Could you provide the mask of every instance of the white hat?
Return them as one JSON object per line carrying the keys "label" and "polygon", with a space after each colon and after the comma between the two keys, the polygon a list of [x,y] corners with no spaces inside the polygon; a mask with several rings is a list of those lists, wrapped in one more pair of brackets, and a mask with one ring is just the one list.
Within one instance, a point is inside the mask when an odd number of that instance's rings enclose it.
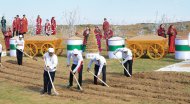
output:
{"label": "white hat", "polygon": [[50,48],[49,47],[48,52],[53,53],[54,53],[54,48]]}
{"label": "white hat", "polygon": [[129,50],[125,48],[124,47],[123,51],[126,52]]}
{"label": "white hat", "polygon": [[95,58],[96,60],[100,60],[100,55],[96,55]]}
{"label": "white hat", "polygon": [[23,35],[19,35],[19,38],[23,38]]}
{"label": "white hat", "polygon": [[73,52],[73,54],[78,54],[79,50],[78,52],[78,49],[74,49]]}

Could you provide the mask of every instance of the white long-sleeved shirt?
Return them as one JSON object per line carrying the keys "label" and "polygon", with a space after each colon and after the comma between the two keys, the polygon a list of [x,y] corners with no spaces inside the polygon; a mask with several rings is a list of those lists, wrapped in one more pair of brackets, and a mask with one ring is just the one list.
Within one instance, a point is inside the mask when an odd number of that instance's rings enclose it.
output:
{"label": "white long-sleeved shirt", "polygon": [[97,62],[96,58],[90,60],[89,64],[88,65],[89,70],[93,62],[95,62],[95,64],[99,66],[99,69],[98,74],[99,76],[102,71],[103,66],[106,65],[106,59],[102,56],[100,56],[100,60],[98,61]]}
{"label": "white long-sleeved shirt", "polygon": [[52,72],[56,71],[56,68],[58,64],[58,59],[56,55],[54,53],[53,56],[50,56],[48,52],[46,52],[43,57],[45,62],[45,66],[44,70],[48,71],[47,66],[49,66],[49,71]]}
{"label": "white long-sleeved shirt", "polygon": [[70,58],[74,59],[73,60],[73,64],[76,65],[77,65],[75,69],[73,70],[74,74],[78,69],[78,67],[79,69],[82,64],[83,66],[83,58],[81,52],[79,51],[76,57],[72,52],[68,54],[67,59],[67,64],[70,65]]}
{"label": "white long-sleeved shirt", "polygon": [[0,53],[2,53],[2,45],[0,43]]}
{"label": "white long-sleeved shirt", "polygon": [[[119,48],[114,52],[116,53],[120,51],[121,53],[122,51],[122,58],[125,60],[122,62],[123,64],[129,60],[132,60],[132,54],[131,50],[125,47],[126,48]],[[127,53],[124,52],[124,50],[127,50]]]}
{"label": "white long-sleeved shirt", "polygon": [[17,49],[24,51],[22,50],[24,50],[24,46],[25,42],[22,38],[21,40],[19,39],[16,40],[16,45]]}

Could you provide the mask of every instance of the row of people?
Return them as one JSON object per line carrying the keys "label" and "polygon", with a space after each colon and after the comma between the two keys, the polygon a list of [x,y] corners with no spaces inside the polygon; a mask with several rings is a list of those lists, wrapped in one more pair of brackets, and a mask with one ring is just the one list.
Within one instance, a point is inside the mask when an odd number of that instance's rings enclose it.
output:
{"label": "row of people", "polygon": [[160,36],[166,38],[167,38],[167,34],[169,38],[168,38],[169,52],[170,53],[174,53],[175,51],[175,39],[177,34],[177,30],[174,25],[170,25],[168,29],[168,31],[166,31],[164,23],[163,25],[162,23],[159,27],[158,31],[157,29],[158,36]]}
{"label": "row of people", "polygon": [[[50,75],[52,79],[52,81],[54,81],[56,70],[57,65],[58,63],[58,59],[56,55],[54,54],[54,50],[53,48],[49,48],[47,53],[45,53],[43,57],[45,61],[45,65],[43,77],[44,77],[44,88],[42,92],[42,94],[49,93],[47,94],[51,95],[52,83],[51,85],[50,79],[48,75],[48,70],[50,73]],[[67,88],[69,88],[73,86],[73,75],[76,73],[78,73],[78,81],[80,86],[82,86],[82,80],[83,66],[84,60],[82,56],[82,53],[76,49],[75,49],[70,53],[68,54],[67,59],[67,67],[71,68],[70,67],[70,62],[71,58],[73,59],[73,63],[72,63],[70,75],[69,79],[69,83],[67,86]],[[96,57],[90,60],[89,65],[88,63],[87,71],[90,71],[92,64],[95,63],[94,69],[94,73],[96,76],[100,76],[102,72],[102,80],[106,83],[106,67],[107,65],[106,60],[103,56],[99,55],[96,56]],[[120,49],[116,50],[114,54],[115,54],[120,51],[121,52],[122,52],[123,59],[124,59],[122,63],[129,71],[130,75],[132,75],[132,62],[133,64],[132,58],[132,54],[130,49],[126,48],[118,48]],[[98,78],[94,76],[94,84],[96,85],[98,84],[97,79]],[[129,76],[126,71],[125,69],[124,71],[124,75]],[[106,85],[103,83],[101,84],[104,86]],[[77,86],[78,89],[81,89],[79,88],[81,87]]]}
{"label": "row of people", "polygon": [[[49,19],[46,19],[45,27],[44,30],[46,34],[46,35],[50,36],[48,35],[55,35],[56,33],[56,26],[57,28],[55,17],[53,17],[51,18],[51,22],[50,24]],[[42,32],[42,18],[40,16],[39,14],[36,20],[36,35],[43,33]]]}
{"label": "row of people", "polygon": [[[28,31],[28,21],[25,14],[24,16],[23,14],[23,18],[20,18],[19,15],[16,15],[16,17],[14,17],[14,19],[12,23],[12,29],[11,29],[13,33],[12,32],[12,37],[20,35],[20,34],[24,36],[24,33],[25,35]],[[51,35],[49,34],[55,35],[56,33],[56,22],[55,17],[52,17],[51,20],[51,24],[48,19],[46,21],[44,30],[46,34],[47,35]],[[39,14],[36,20],[36,35],[41,34],[42,32],[42,20],[40,16]],[[8,31],[6,25],[7,22],[4,16],[3,15],[1,22],[2,29],[1,27],[1,29],[3,34]]]}

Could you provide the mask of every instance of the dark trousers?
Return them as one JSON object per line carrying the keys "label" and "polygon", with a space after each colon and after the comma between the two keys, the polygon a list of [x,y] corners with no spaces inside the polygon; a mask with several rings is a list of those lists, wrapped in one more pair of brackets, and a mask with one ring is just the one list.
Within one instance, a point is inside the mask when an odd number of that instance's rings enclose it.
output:
{"label": "dark trousers", "polygon": [[16,33],[16,36],[19,36],[19,31],[17,29]]}
{"label": "dark trousers", "polygon": [[17,49],[16,52],[18,65],[22,65],[23,56],[23,52],[21,52],[21,51]]}
{"label": "dark trousers", "polygon": [[[102,79],[106,84],[106,65],[104,65],[102,69]],[[94,70],[96,77],[98,75],[99,67],[98,65],[95,65]],[[94,75],[94,84],[97,84],[97,79]]]}
{"label": "dark trousers", "polygon": [[[44,70],[43,78],[44,80],[44,92],[46,92],[51,93],[52,85],[47,71]],[[54,72],[50,72],[50,75],[52,79],[52,82],[54,82],[55,72],[54,70]]]}
{"label": "dark trousers", "polygon": [[[124,63],[124,67],[128,70],[129,73],[132,77],[132,68],[133,60],[128,60],[128,61]],[[124,75],[128,77],[129,77],[129,76],[126,70],[124,68]]]}
{"label": "dark trousers", "polygon": [[0,53],[0,64],[1,62],[1,54],[3,53]]}
{"label": "dark trousers", "polygon": [[14,37],[16,34],[15,35],[16,31],[16,30],[13,29],[12,37]]}
{"label": "dark trousers", "polygon": [[[78,81],[81,87],[82,85],[82,77],[83,65],[81,65],[81,67],[79,68],[81,68],[79,73],[78,76]],[[73,75],[70,71],[70,75],[69,82],[70,86],[73,86]],[[77,65],[73,64],[71,68],[72,72],[74,70]]]}

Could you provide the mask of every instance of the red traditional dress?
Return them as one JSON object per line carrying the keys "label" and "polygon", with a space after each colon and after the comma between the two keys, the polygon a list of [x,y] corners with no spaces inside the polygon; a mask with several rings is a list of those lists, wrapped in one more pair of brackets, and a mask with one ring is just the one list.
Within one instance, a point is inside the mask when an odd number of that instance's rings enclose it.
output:
{"label": "red traditional dress", "polygon": [[97,43],[100,53],[102,51],[101,46],[102,33],[100,29],[98,28],[97,27],[94,31],[95,36],[96,34]]}
{"label": "red traditional dress", "polygon": [[28,22],[27,18],[22,18],[22,29],[21,33],[24,34],[27,32],[28,32]]}
{"label": "red traditional dress", "polygon": [[90,31],[91,30],[88,29],[84,30],[83,34],[84,38],[83,41],[83,45],[86,45],[87,43],[88,38],[90,33]]}
{"label": "red traditional dress", "polygon": [[158,36],[160,36],[166,38],[166,32],[165,34],[166,30],[165,29],[161,27],[163,25],[160,25],[159,29],[157,30]]}
{"label": "red traditional dress", "polygon": [[53,16],[51,20],[51,25],[52,35],[55,35],[56,33],[56,21]]}
{"label": "red traditional dress", "polygon": [[42,20],[39,16],[36,20],[36,35],[39,34],[41,34],[42,28]]}
{"label": "red traditional dress", "polygon": [[21,19],[18,17],[16,19],[16,35],[18,36],[19,35],[20,27],[20,23]]}
{"label": "red traditional dress", "polygon": [[8,30],[8,31],[5,32],[4,37],[6,48],[8,50],[10,50],[10,39],[12,36],[12,32],[10,27]]}
{"label": "red traditional dress", "polygon": [[172,26],[174,25],[171,25],[168,30],[167,34],[169,35],[169,53],[175,53],[175,39],[177,34],[177,30]]}
{"label": "red traditional dress", "polygon": [[49,22],[48,22],[46,23],[45,24],[45,32],[47,36],[48,34],[48,37],[51,33],[51,26]]}
{"label": "red traditional dress", "polygon": [[12,24],[13,36],[14,37],[16,30],[16,19],[14,19]]}
{"label": "red traditional dress", "polygon": [[113,32],[110,28],[108,31],[104,33],[104,39],[106,39],[106,40],[107,52],[108,50],[108,39],[109,39],[113,36]]}
{"label": "red traditional dress", "polygon": [[108,21],[104,21],[103,25],[103,29],[104,33],[109,30],[110,26],[110,25]]}

